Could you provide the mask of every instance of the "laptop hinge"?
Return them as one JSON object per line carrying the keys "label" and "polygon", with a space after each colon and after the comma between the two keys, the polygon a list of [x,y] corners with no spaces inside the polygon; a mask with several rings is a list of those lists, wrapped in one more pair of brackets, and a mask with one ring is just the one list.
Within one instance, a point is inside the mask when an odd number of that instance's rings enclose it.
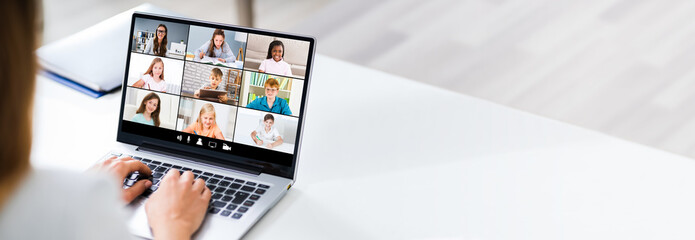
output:
{"label": "laptop hinge", "polygon": [[138,151],[142,151],[151,152],[168,156],[175,158],[179,158],[194,162],[201,162],[205,164],[213,165],[217,167],[229,169],[255,175],[260,175],[263,171],[262,167],[245,164],[241,164],[218,158],[202,155],[198,153],[193,153],[147,142],[144,142],[135,149]]}

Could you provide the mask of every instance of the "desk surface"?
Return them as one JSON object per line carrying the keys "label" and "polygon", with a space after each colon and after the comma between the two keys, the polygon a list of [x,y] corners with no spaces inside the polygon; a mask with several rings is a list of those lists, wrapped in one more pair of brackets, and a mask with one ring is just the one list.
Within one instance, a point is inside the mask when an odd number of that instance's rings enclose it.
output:
{"label": "desk surface", "polygon": [[[305,132],[296,185],[245,237],[251,239],[409,239],[415,238],[468,239],[695,239],[695,162],[690,159],[488,102],[318,55],[312,80]],[[54,167],[82,170],[108,151],[115,141],[120,95],[112,94],[95,100],[39,76],[35,111],[33,165],[41,167]]]}

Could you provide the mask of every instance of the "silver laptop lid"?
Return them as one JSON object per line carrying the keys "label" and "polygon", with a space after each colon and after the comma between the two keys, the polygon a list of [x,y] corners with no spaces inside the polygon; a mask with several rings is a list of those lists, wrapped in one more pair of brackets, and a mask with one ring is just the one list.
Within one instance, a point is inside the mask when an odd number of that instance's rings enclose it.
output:
{"label": "silver laptop lid", "polygon": [[[302,133],[315,46],[315,38],[304,36],[151,14],[135,13],[132,18],[125,75],[123,83],[122,99],[117,141],[227,167],[251,172],[264,173],[294,179],[301,145]],[[216,97],[209,97],[210,90],[225,91]],[[205,94],[201,98],[201,89]]]}

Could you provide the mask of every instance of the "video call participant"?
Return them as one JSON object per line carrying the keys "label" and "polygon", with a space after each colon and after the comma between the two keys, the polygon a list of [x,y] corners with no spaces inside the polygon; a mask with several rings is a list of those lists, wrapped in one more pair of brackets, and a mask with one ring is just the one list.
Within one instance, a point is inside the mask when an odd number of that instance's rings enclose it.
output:
{"label": "video call participant", "polygon": [[202,136],[224,140],[224,137],[221,130],[216,122],[216,114],[214,106],[209,103],[207,103],[202,106],[198,117],[195,123],[188,126],[183,132],[190,133]]}
{"label": "video call participant", "polygon": [[222,29],[215,29],[212,36],[211,40],[204,43],[200,48],[195,51],[195,56],[202,60],[204,56],[215,58],[219,61],[229,63],[235,63],[235,56],[229,46],[225,41],[225,35]]}
{"label": "video call participant", "polygon": [[[205,84],[199,89],[195,91],[194,95],[195,99],[200,97],[200,89],[211,90],[223,90],[220,85],[222,81],[223,74],[221,70],[218,68],[213,68],[209,77],[210,82],[206,84]],[[226,94],[222,94],[218,96],[218,101],[222,103],[227,102],[228,98]]]}
{"label": "video call participant", "polygon": [[167,27],[163,24],[159,24],[157,28],[155,38],[149,39],[147,43],[146,42],[146,47],[144,53],[165,57],[167,50]]}
{"label": "video call participant", "polygon": [[157,57],[157,58],[153,59],[149,67],[139,80],[132,85],[134,87],[152,90],[166,92],[167,86],[166,81],[165,83],[163,71],[164,71],[164,66],[163,62],[161,58]]}
{"label": "video call participant", "polygon": [[266,80],[264,85],[265,89],[265,96],[255,99],[245,107],[258,110],[287,115],[291,115],[292,113],[290,109],[286,100],[281,98],[276,97],[278,93],[279,89],[279,83],[275,78],[270,78]]}
{"label": "video call participant", "polygon": [[154,93],[150,93],[145,96],[141,102],[140,106],[137,110],[131,121],[152,126],[160,126],[159,112],[160,114],[160,99],[158,95]]}
{"label": "video call participant", "polygon": [[263,119],[263,123],[258,125],[257,129],[252,132],[251,135],[252,138],[255,143],[260,146],[265,146],[270,149],[271,149],[283,143],[283,139],[279,132],[274,126],[274,118],[272,114],[266,114]]}
{"label": "video call participant", "polygon": [[259,68],[259,72],[266,73],[275,74],[279,75],[292,76],[291,65],[284,61],[284,44],[278,40],[270,42],[269,46],[266,59],[262,61]]}

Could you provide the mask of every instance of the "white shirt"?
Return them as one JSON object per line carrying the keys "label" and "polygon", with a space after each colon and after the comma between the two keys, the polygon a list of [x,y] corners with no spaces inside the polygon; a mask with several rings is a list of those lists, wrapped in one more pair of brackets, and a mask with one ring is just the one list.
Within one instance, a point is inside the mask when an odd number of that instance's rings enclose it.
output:
{"label": "white shirt", "polygon": [[268,144],[276,141],[278,137],[282,137],[281,136],[279,132],[275,127],[271,127],[270,131],[268,132],[265,131],[265,125],[261,123],[257,128],[256,130],[255,130],[257,134],[255,135],[258,136],[263,142],[263,144]]}
{"label": "white shirt", "polygon": [[259,70],[264,71],[265,73],[282,75],[287,76],[292,76],[291,68],[290,64],[281,59],[278,63],[271,58],[269,59],[262,60]]}
{"label": "white shirt", "polygon": [[142,88],[145,89],[153,90],[157,91],[166,92],[167,88],[167,83],[163,80],[162,80],[158,83],[156,82],[152,76],[148,74],[144,74],[141,79],[143,80],[144,84]]}
{"label": "white shirt", "polygon": [[113,179],[92,174],[52,170],[30,170],[11,196],[0,209],[0,239],[116,239],[133,239],[126,226],[126,216],[123,209],[124,205],[119,198],[118,185]]}

